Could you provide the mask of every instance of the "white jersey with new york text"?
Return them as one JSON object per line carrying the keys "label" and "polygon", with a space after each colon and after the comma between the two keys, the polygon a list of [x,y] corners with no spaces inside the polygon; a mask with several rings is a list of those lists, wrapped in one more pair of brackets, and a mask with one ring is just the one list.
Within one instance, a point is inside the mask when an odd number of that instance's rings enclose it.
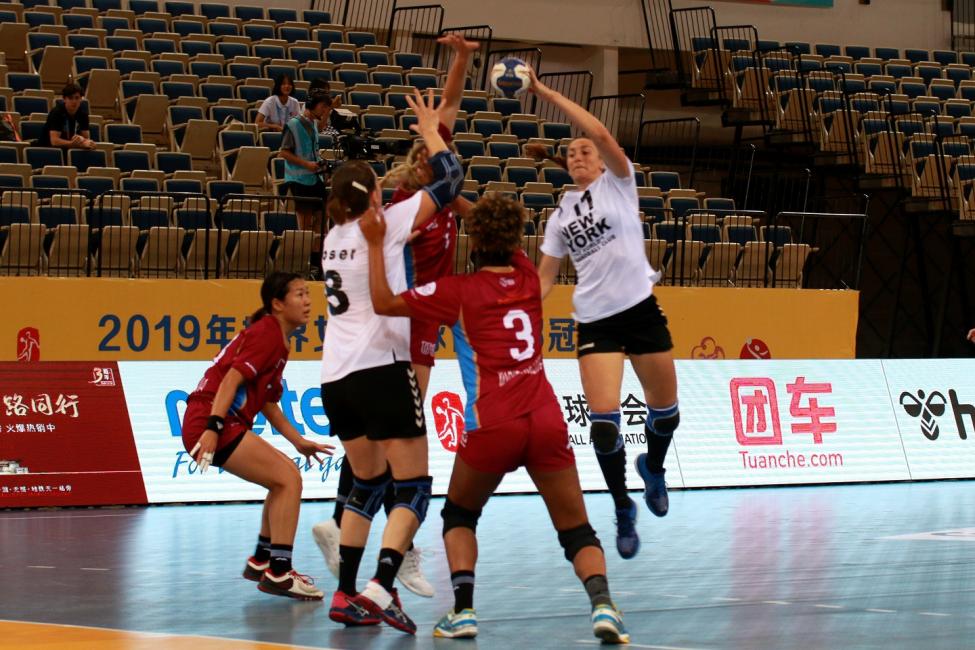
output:
{"label": "white jersey with new york text", "polygon": [[[369,289],[368,246],[356,220],[331,228],[323,243],[322,259],[327,305],[329,314],[325,333],[321,379],[322,383],[337,381],[355,371],[388,365],[397,361],[410,361],[410,326],[408,318],[380,316],[374,312]],[[424,193],[419,191],[413,197],[384,210],[387,227],[384,245],[387,278],[394,295],[407,290],[404,250]]]}
{"label": "white jersey with new york text", "polygon": [[557,208],[548,219],[541,251],[546,255],[560,259],[569,254],[576,271],[578,280],[573,295],[574,318],[579,322],[588,323],[619,313],[639,303],[651,295],[656,274],[646,257],[635,177],[632,173],[626,178],[619,178],[610,171],[606,171],[585,190],[566,192]]}

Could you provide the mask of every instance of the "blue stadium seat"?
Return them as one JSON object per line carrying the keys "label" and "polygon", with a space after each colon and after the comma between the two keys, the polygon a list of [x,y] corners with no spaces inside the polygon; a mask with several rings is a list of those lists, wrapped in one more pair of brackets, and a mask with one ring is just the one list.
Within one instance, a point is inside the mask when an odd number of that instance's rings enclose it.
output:
{"label": "blue stadium seat", "polygon": [[207,18],[210,22],[218,18],[227,18],[231,17],[230,6],[226,4],[208,3],[201,3],[200,8],[200,14]]}
{"label": "blue stadium seat", "polygon": [[298,230],[299,226],[296,215],[288,212],[266,212],[264,215],[265,228],[278,236],[282,236],[284,232],[291,230]]}
{"label": "blue stadium seat", "polygon": [[121,191],[135,194],[148,193],[154,193],[159,192],[160,188],[158,183],[155,179],[147,178],[122,178],[120,185]]}
{"label": "blue stadium seat", "polygon": [[253,41],[268,40],[275,38],[274,28],[268,25],[256,24],[251,24],[245,23],[243,27],[244,35],[250,37]]}
{"label": "blue stadium seat", "polygon": [[302,21],[308,23],[314,27],[321,24],[330,24],[332,21],[330,13],[326,11],[310,10],[302,10]]}
{"label": "blue stadium seat", "polygon": [[175,17],[186,15],[193,15],[195,12],[194,6],[192,2],[178,1],[167,1],[164,6],[165,8],[165,12]]}
{"label": "blue stadium seat", "polygon": [[92,196],[98,196],[115,189],[114,183],[113,179],[107,177],[91,176],[79,176],[77,180],[77,185],[79,190],[83,190],[87,192]]}
{"label": "blue stadium seat", "polygon": [[139,15],[151,12],[160,13],[160,8],[157,0],[129,0],[128,4],[130,9],[136,14]]}
{"label": "blue stadium seat", "polygon": [[114,167],[118,168],[123,174],[139,170],[147,170],[152,169],[149,154],[143,151],[123,150],[119,150],[114,153],[113,159]]}
{"label": "blue stadium seat", "polygon": [[187,20],[174,20],[172,26],[173,31],[184,38],[195,35],[202,35],[206,33],[204,25],[200,22]]}
{"label": "blue stadium seat", "polygon": [[36,175],[31,177],[31,187],[37,191],[41,199],[48,198],[54,193],[70,189],[70,180],[64,176],[54,176]]}
{"label": "blue stadium seat", "polygon": [[347,42],[353,44],[359,49],[368,45],[374,45],[377,43],[375,34],[371,32],[359,31],[350,31],[346,33]]}
{"label": "blue stadium seat", "polygon": [[297,10],[288,8],[268,8],[268,18],[273,21],[279,24],[289,22],[299,22]]}
{"label": "blue stadium seat", "polygon": [[131,143],[142,143],[142,130],[141,126],[133,124],[121,124],[113,123],[106,126],[106,136],[109,142],[119,145],[123,145]]}
{"label": "blue stadium seat", "polygon": [[141,230],[146,231],[155,227],[169,227],[169,217],[166,210],[146,208],[135,208],[130,211],[129,217],[131,224]]}
{"label": "blue stadium seat", "polygon": [[370,68],[374,68],[378,66],[382,66],[389,65],[389,60],[388,56],[385,52],[371,51],[360,51],[358,55],[359,62],[366,65]]}
{"label": "blue stadium seat", "polygon": [[63,207],[41,206],[38,209],[38,221],[48,229],[55,229],[61,225],[73,225],[78,223],[78,215],[73,207]]}
{"label": "blue stadium seat", "polygon": [[189,154],[178,152],[159,152],[157,155],[156,167],[167,174],[172,174],[178,171],[192,171],[192,159]]}
{"label": "blue stadium seat", "polygon": [[[210,22],[207,28],[210,34],[217,37],[240,36],[240,30],[236,24],[227,22]],[[218,44],[218,50],[220,49]]]}
{"label": "blue stadium seat", "polygon": [[236,17],[244,21],[255,20],[262,20],[266,18],[264,8],[259,6],[253,6],[235,5],[234,9],[235,17]]}
{"label": "blue stadium seat", "polygon": [[394,64],[402,67],[405,72],[415,67],[424,67],[423,57],[419,54],[408,52],[398,52],[394,54]]}
{"label": "blue stadium seat", "polygon": [[47,165],[60,166],[64,165],[64,157],[61,149],[52,147],[29,147],[24,150],[25,162],[30,165],[33,170],[40,170]]}
{"label": "blue stadium seat", "polygon": [[105,151],[101,150],[72,149],[68,152],[69,164],[75,167],[80,172],[86,172],[89,167],[107,167],[107,159]]}
{"label": "blue stadium seat", "polygon": [[888,61],[892,59],[900,59],[900,51],[898,48],[878,47],[875,50],[875,56],[885,61]]}
{"label": "blue stadium seat", "polygon": [[667,171],[651,171],[649,181],[651,186],[659,188],[661,191],[666,192],[672,189],[681,189],[681,181],[679,173]]}

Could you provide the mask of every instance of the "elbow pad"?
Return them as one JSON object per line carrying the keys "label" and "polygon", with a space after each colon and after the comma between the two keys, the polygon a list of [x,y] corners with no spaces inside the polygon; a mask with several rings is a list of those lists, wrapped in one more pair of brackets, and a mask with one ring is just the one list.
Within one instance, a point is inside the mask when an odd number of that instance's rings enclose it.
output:
{"label": "elbow pad", "polygon": [[458,158],[449,151],[442,151],[431,157],[428,161],[433,171],[434,178],[433,182],[423,188],[429,195],[437,206],[438,212],[453,201],[459,194],[463,185],[464,171]]}

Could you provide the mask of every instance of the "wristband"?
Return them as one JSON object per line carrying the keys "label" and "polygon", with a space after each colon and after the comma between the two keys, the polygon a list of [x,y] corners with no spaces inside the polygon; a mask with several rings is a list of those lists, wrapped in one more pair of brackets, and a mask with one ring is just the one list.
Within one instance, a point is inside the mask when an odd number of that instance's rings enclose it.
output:
{"label": "wristband", "polygon": [[207,430],[212,430],[218,434],[218,436],[223,433],[224,425],[224,418],[215,415],[211,415],[208,419],[207,424]]}

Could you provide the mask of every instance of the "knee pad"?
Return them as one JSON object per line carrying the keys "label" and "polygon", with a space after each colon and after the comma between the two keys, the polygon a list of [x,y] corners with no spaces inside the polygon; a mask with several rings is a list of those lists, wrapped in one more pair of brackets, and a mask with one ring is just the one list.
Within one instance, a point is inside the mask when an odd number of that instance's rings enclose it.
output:
{"label": "knee pad", "polygon": [[600,454],[610,454],[620,449],[623,445],[623,440],[620,434],[620,411],[609,413],[591,413],[592,422],[590,432],[592,442],[596,452]]}
{"label": "knee pad", "polygon": [[482,514],[482,510],[472,511],[453,503],[448,497],[441,512],[443,523],[443,534],[445,535],[450,529],[461,527],[470,529],[475,532],[479,518]]}
{"label": "knee pad", "polygon": [[558,539],[560,544],[564,550],[566,559],[570,562],[573,562],[576,555],[583,549],[587,547],[592,546],[602,549],[600,542],[594,530],[588,522],[575,528],[563,531],[558,531]]}
{"label": "knee pad", "polygon": [[395,492],[395,497],[390,512],[397,508],[406,508],[412,511],[417,517],[420,523],[424,522],[432,491],[432,476],[423,476],[400,481],[394,480],[393,485]]}
{"label": "knee pad", "polygon": [[653,433],[659,436],[666,437],[672,436],[679,424],[680,418],[678,405],[676,402],[673,406],[663,409],[648,408],[647,419],[647,428]]}
{"label": "knee pad", "polygon": [[383,504],[383,497],[389,482],[388,474],[384,474],[377,478],[364,481],[357,478],[353,478],[353,487],[346,500],[345,509],[356,513],[371,521]]}

